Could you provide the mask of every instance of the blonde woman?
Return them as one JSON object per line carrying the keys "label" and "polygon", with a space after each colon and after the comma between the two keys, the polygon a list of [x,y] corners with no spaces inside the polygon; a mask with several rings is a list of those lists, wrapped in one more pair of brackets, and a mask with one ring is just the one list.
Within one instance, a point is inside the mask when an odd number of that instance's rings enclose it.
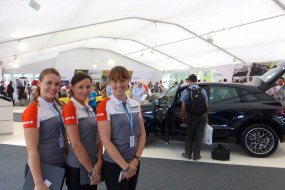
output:
{"label": "blonde woman", "polygon": [[44,183],[41,168],[41,164],[46,164],[61,167],[65,167],[66,160],[65,157],[65,136],[63,124],[61,117],[61,113],[60,109],[62,105],[60,103],[55,97],[60,90],[61,77],[57,70],[49,68],[42,71],[39,77],[39,80],[37,92],[33,100],[24,111],[22,117],[25,138],[28,155],[28,165],[25,174],[30,170],[32,174],[35,185],[35,190],[50,190]]}

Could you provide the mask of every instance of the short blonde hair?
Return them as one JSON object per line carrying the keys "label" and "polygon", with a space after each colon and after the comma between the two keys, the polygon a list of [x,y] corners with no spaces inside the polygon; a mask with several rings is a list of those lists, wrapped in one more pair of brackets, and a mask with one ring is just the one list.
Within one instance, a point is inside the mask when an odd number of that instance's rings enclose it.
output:
{"label": "short blonde hair", "polygon": [[144,80],[143,79],[139,79],[138,82],[139,83],[144,84]]}

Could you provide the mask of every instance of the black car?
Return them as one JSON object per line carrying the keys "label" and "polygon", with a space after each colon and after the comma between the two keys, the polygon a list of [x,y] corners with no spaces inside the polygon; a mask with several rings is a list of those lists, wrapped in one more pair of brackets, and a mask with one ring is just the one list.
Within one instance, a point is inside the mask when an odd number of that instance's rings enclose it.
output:
{"label": "black car", "polygon": [[[241,144],[242,148],[250,155],[254,157],[266,157],[274,153],[278,146],[279,142],[283,142],[285,137],[285,115],[284,104],[265,93],[267,89],[274,85],[276,80],[284,74],[284,70],[285,62],[276,65],[261,77],[254,80],[252,85],[248,85],[231,83],[199,83],[198,85],[206,90],[209,99],[208,122],[213,128],[213,142],[233,142]],[[150,100],[142,103],[142,110],[146,129],[148,133],[153,132],[158,136],[169,143],[169,140],[185,140],[187,126],[181,122],[181,105],[180,98],[182,91],[189,86],[176,84],[160,97],[153,100]]]}

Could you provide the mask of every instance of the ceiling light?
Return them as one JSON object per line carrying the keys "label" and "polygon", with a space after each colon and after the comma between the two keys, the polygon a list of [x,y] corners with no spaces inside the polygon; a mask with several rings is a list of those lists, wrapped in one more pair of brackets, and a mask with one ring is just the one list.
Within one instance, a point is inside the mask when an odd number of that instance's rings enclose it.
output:
{"label": "ceiling light", "polygon": [[28,48],[26,44],[27,43],[21,42],[23,41],[18,41],[17,43],[17,47],[19,50],[23,50],[22,51],[27,49]]}
{"label": "ceiling light", "polygon": [[94,69],[95,68],[98,66],[95,64],[92,65]]}
{"label": "ceiling light", "polygon": [[42,5],[37,2],[34,0],[30,0],[29,6],[35,10],[37,11],[41,11],[40,10],[42,6]]}
{"label": "ceiling light", "polygon": [[18,68],[19,66],[19,64],[15,63],[11,66],[14,68]]}
{"label": "ceiling light", "polygon": [[108,59],[108,63],[110,66],[114,66],[115,62],[114,59]]}

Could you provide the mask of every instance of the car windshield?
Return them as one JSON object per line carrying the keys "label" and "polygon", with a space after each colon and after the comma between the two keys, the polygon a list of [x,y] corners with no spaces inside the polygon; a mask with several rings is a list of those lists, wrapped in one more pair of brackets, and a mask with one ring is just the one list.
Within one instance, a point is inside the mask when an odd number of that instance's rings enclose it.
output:
{"label": "car windshield", "polygon": [[165,93],[166,94],[162,97],[161,98],[162,100],[167,101],[168,101],[172,104],[174,100],[176,94],[179,87],[179,84],[177,84],[173,86]]}

